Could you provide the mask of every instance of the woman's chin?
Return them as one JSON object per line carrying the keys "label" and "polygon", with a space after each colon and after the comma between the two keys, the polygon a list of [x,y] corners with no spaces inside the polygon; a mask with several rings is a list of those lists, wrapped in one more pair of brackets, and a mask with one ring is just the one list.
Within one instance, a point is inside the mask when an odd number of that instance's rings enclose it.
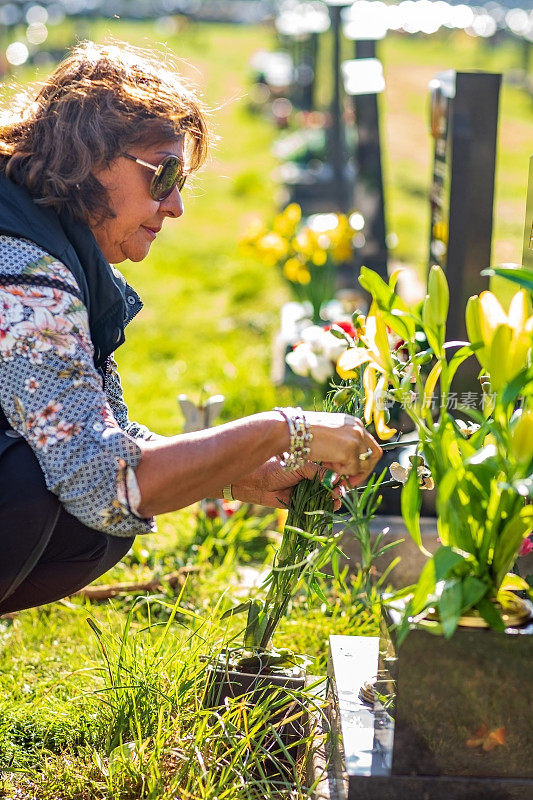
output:
{"label": "woman's chin", "polygon": [[[132,262],[140,262],[147,256],[150,250],[151,243],[136,243],[122,248],[122,256],[120,260],[129,260]],[[112,263],[119,263],[116,260]]]}

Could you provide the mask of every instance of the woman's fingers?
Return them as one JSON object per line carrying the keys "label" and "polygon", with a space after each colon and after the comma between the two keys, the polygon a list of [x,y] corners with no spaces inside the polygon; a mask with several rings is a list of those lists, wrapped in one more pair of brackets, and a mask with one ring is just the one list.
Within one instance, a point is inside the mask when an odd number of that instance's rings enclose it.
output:
{"label": "woman's fingers", "polygon": [[305,412],[313,435],[313,440],[311,444],[311,458],[326,464],[336,471],[351,476],[370,474],[381,456],[382,451],[375,439],[367,432],[361,420],[351,415],[339,413]]}

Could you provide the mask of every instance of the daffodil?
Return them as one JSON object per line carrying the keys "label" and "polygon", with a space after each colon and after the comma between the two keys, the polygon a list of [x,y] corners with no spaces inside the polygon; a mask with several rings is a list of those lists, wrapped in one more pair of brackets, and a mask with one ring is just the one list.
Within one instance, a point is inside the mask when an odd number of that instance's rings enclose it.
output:
{"label": "daffodil", "polygon": [[293,257],[286,260],[283,266],[283,274],[285,278],[291,282],[298,282],[298,275],[301,269],[301,264],[298,259]]}
{"label": "daffodil", "polygon": [[285,239],[289,239],[293,237],[301,220],[301,207],[295,203],[291,203],[279,214],[275,217],[273,224],[273,230]]}
{"label": "daffodil", "polygon": [[278,234],[274,232],[270,232],[261,237],[256,244],[263,261],[269,266],[274,266],[287,255],[288,248],[288,244],[286,240]]}

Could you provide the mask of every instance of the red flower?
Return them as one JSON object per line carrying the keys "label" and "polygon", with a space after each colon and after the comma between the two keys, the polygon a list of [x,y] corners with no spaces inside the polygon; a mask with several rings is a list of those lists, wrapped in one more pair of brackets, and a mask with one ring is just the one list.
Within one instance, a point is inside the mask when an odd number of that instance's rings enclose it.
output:
{"label": "red flower", "polygon": [[523,539],[518,555],[521,556],[525,556],[532,552],[533,552],[533,540],[531,535]]}
{"label": "red flower", "polygon": [[[346,334],[356,341],[358,339],[358,335],[356,330],[351,322],[342,320],[343,321],[336,321],[332,324],[342,329]],[[324,329],[328,332],[331,328],[331,325],[327,325]]]}

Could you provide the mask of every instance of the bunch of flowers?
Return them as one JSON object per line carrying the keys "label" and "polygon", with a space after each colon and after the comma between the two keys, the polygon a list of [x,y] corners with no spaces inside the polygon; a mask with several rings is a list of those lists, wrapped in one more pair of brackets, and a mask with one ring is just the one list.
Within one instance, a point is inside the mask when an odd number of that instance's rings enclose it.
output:
{"label": "bunch of flowers", "polygon": [[[349,340],[353,341],[357,340],[357,331],[351,322],[345,321],[337,321],[330,325],[310,325],[302,330],[302,338],[286,356],[286,362],[294,373],[303,377],[311,377],[316,383],[323,385],[327,383],[335,373],[335,366],[340,356],[349,346]],[[347,337],[340,338],[331,331],[341,329]]]}
{"label": "bunch of flowers", "polygon": [[355,232],[346,215],[331,213],[313,215],[303,220],[300,205],[294,203],[289,205],[275,217],[270,229],[259,219],[253,220],[241,239],[241,246],[246,253],[258,258],[267,266],[278,268],[289,285],[296,301],[311,303],[314,321],[320,321],[320,307],[333,298],[335,291],[335,266],[349,260],[352,254],[352,240]]}
{"label": "bunch of flowers", "polygon": [[[445,342],[450,292],[443,271],[435,266],[430,270],[427,295],[420,313],[407,307],[395,291],[396,275],[386,284],[376,273],[363,268],[360,281],[374,298],[361,335],[339,357],[337,369],[343,379],[363,384],[365,391],[364,421],[373,420],[378,437],[391,438],[396,431],[385,424],[383,398],[389,396],[402,404],[418,435],[420,453],[425,462],[415,458],[406,475],[396,475],[403,483],[401,505],[406,528],[422,550],[420,526],[421,489],[428,478],[426,464],[437,489],[438,530],[441,546],[425,565],[407,608],[403,631],[408,630],[409,620],[436,608],[439,620],[431,622],[448,636],[452,635],[462,614],[472,615],[494,629],[504,629],[505,616],[515,603],[511,590],[526,590],[529,585],[510,571],[519,553],[527,550],[533,527],[533,505],[526,503],[533,495],[533,319],[527,290],[522,288],[514,295],[507,314],[491,291],[470,298],[465,310],[469,342]],[[459,403],[452,388],[457,369],[468,358],[476,358],[480,365],[478,404]],[[402,356],[390,348],[387,326],[403,340]],[[430,346],[420,353],[415,346],[415,327],[422,329]],[[420,366],[428,361],[432,368],[426,378]],[[457,420],[455,411],[461,413],[468,421]]]}

